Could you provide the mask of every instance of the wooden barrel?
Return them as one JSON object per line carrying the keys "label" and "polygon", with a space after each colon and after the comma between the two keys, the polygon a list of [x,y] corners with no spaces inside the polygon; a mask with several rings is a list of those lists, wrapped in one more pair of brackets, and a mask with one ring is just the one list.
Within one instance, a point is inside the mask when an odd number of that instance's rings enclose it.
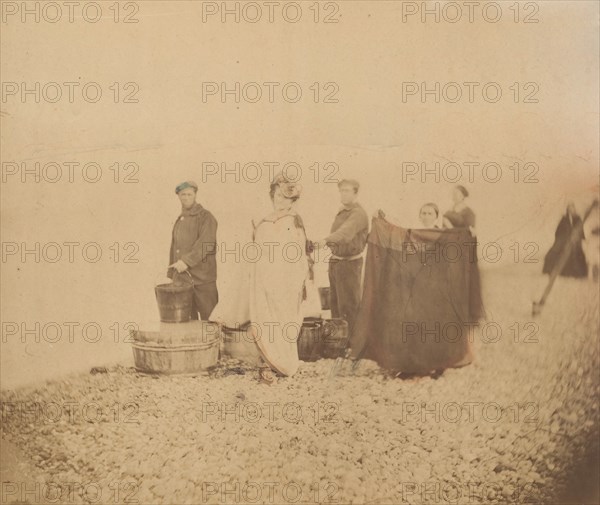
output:
{"label": "wooden barrel", "polygon": [[349,334],[347,321],[340,319],[329,319],[331,320],[326,320],[323,326],[323,344],[321,354],[323,358],[335,359],[339,357],[343,357],[348,343]]}
{"label": "wooden barrel", "polygon": [[315,361],[319,359],[321,353],[322,343],[322,336],[323,320],[319,318],[305,318],[303,322],[297,342],[299,359],[306,362]]}
{"label": "wooden barrel", "polygon": [[145,330],[132,330],[131,334],[134,341],[132,345],[136,370],[147,373],[168,374],[191,374],[217,365],[221,336],[219,326],[215,323],[203,321],[191,321],[187,323],[161,323]]}
{"label": "wooden barrel", "polygon": [[223,328],[223,356],[233,358],[257,366],[261,363],[261,354],[253,338],[247,329],[241,329]]}

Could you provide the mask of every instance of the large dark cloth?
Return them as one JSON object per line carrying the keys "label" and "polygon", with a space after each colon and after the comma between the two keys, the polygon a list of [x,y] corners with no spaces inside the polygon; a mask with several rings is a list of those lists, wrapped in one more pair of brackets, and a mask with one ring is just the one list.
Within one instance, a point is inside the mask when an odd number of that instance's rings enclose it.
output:
{"label": "large dark cloth", "polygon": [[374,218],[368,240],[363,297],[351,342],[353,357],[374,359],[383,367],[407,373],[428,373],[433,370],[466,364],[471,361],[470,341],[474,334],[474,327],[483,312],[479,282],[475,241],[466,228],[446,229],[410,230],[395,226],[382,219]]}
{"label": "large dark cloth", "polygon": [[[562,270],[558,275],[572,277],[587,277],[588,272],[588,268],[585,256],[582,247],[582,241],[584,237],[582,219],[578,216],[572,216],[571,220],[567,214],[560,221],[555,233],[555,241],[553,245],[546,255],[544,260],[543,273],[551,274],[557,264],[562,253],[568,246],[572,248],[567,260]],[[571,239],[572,243],[569,246]]]}
{"label": "large dark cloth", "polygon": [[[473,263],[470,273],[470,293],[472,294],[471,307],[471,314],[474,320],[478,320],[486,316],[485,315],[480,297],[480,279],[479,270],[477,266],[478,259],[477,252],[477,246],[473,238],[473,244],[470,251]],[[476,215],[470,207],[466,206],[459,211],[450,210],[443,215],[451,224],[453,228],[466,228],[469,235],[471,235],[470,227],[475,227],[476,223]]]}
{"label": "large dark cloth", "polygon": [[331,314],[333,318],[340,318],[346,320],[348,324],[348,334],[351,335],[354,327],[354,323],[357,315],[360,302],[361,289],[361,282],[363,259],[359,258],[354,260],[331,260],[329,264],[330,300]]}

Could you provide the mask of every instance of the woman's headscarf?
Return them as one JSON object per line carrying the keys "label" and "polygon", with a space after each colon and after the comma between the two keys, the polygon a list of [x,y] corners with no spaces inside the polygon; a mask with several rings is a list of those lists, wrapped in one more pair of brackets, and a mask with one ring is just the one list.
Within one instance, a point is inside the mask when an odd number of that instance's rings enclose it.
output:
{"label": "woman's headscarf", "polygon": [[299,198],[300,194],[302,190],[302,186],[296,181],[292,181],[280,172],[274,178],[271,184],[271,191],[273,192],[276,187],[279,187],[286,198],[295,199]]}

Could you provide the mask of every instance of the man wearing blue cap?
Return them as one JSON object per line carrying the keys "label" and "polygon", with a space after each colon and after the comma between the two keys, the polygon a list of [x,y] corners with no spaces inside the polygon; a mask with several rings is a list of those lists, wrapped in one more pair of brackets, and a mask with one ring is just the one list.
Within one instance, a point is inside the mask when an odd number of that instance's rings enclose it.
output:
{"label": "man wearing blue cap", "polygon": [[207,320],[218,302],[218,293],[216,285],[216,243],[217,221],[211,213],[196,202],[196,197],[198,186],[194,181],[186,181],[176,187],[175,191],[182,203],[182,211],[174,225],[170,253],[170,262],[168,276],[172,278],[175,270],[179,273],[188,272],[192,277],[194,284],[194,302],[192,310],[192,319],[198,319],[198,311],[202,320]]}

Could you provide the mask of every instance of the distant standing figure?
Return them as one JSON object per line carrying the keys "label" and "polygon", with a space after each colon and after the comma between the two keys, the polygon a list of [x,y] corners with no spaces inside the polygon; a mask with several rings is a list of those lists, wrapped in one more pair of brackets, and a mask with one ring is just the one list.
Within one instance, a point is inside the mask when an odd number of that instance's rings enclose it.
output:
{"label": "distant standing figure", "polygon": [[173,278],[174,270],[180,273],[189,272],[193,280],[194,286],[194,294],[192,310],[192,319],[198,319],[198,312],[202,320],[207,320],[218,301],[218,293],[216,283],[217,274],[216,257],[216,243],[217,221],[212,214],[196,201],[198,186],[194,181],[186,181],[176,187],[175,191],[181,201],[182,207],[181,213],[173,227],[168,277]]}
{"label": "distant standing figure", "polygon": [[340,318],[348,321],[348,331],[351,336],[360,303],[363,260],[362,254],[365,248],[368,234],[369,220],[367,214],[363,208],[357,201],[357,195],[359,188],[359,183],[355,180],[345,179],[338,183],[341,205],[332,225],[330,235],[314,243],[318,248],[326,245],[331,248],[332,254],[329,261],[330,305],[333,318]]}
{"label": "distant standing figure", "polygon": [[589,259],[588,263],[591,268],[589,268],[591,274],[591,278],[594,282],[598,282],[600,274],[599,257],[599,253],[600,249],[599,245],[600,241],[600,226],[595,226],[591,231],[591,233],[586,241],[587,243],[588,241],[592,244],[588,248],[590,252],[588,257]]}
{"label": "distant standing figure", "polygon": [[[570,254],[562,270],[558,275],[579,278],[588,276],[588,268],[585,256],[582,247],[582,241],[584,237],[583,227],[581,218],[577,215],[574,204],[569,202],[566,212],[559,223],[555,233],[555,241],[553,245],[546,255],[544,260],[543,273],[550,274],[558,262],[561,254],[565,249],[570,240],[573,240]],[[576,235],[572,237],[574,230]]]}
{"label": "distant standing figure", "polygon": [[465,199],[470,195],[464,186],[458,185],[454,187],[452,194],[452,199],[454,203],[452,210],[448,211],[444,214],[443,224],[445,228],[470,228],[473,235],[475,224],[475,215],[471,208],[465,203]]}

